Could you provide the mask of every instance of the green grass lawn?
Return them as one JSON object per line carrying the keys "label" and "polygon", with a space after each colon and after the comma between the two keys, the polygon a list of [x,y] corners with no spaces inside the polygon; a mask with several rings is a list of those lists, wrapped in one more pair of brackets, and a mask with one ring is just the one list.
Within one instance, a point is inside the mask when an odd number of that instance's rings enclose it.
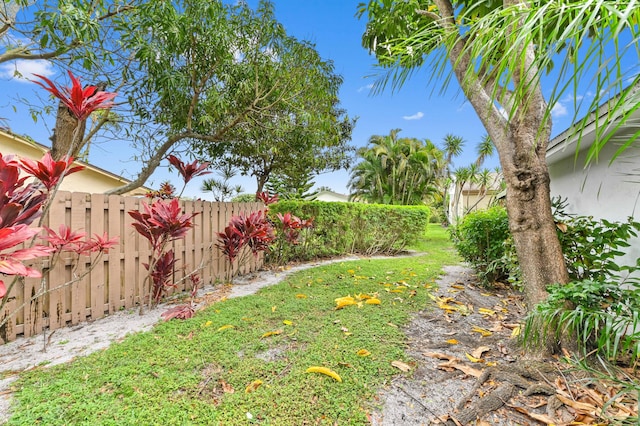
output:
{"label": "green grass lawn", "polygon": [[[413,248],[426,252],[414,257],[342,262],[301,271],[278,284],[262,290],[256,295],[219,302],[186,321],[174,320],[160,324],[149,332],[133,335],[103,351],[61,366],[24,373],[17,384],[16,401],[9,424],[165,425],[210,424],[234,425],[249,424],[291,425],[312,424],[368,424],[366,413],[375,407],[374,395],[398,370],[390,365],[393,360],[408,361],[404,352],[405,340],[401,327],[409,321],[411,314],[430,306],[428,295],[443,265],[459,262],[449,242],[445,231],[437,225],[431,225],[424,239]],[[335,298],[365,294],[376,297],[382,302],[378,306],[363,303],[336,310]],[[342,383],[324,374],[305,372],[311,366],[326,367],[340,375]],[[250,393],[246,388],[258,380],[263,383]],[[368,357],[357,354],[363,349],[369,352]]]}

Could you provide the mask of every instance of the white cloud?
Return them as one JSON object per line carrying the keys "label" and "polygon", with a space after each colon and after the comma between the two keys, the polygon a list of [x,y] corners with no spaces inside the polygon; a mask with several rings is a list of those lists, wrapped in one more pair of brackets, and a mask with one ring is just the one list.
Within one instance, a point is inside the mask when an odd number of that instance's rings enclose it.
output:
{"label": "white cloud", "polygon": [[553,107],[551,111],[551,114],[553,118],[557,118],[565,116],[569,113],[566,107],[563,103],[559,102],[556,102]]}
{"label": "white cloud", "polygon": [[419,112],[410,116],[403,116],[402,118],[405,120],[418,120],[424,117],[424,113],[419,111]]}
{"label": "white cloud", "polygon": [[33,74],[38,74],[47,77],[51,77],[56,73],[52,65],[49,61],[43,60],[16,60],[15,62],[6,64],[0,65],[0,78],[9,79],[20,82],[27,82],[30,80],[36,79]]}
{"label": "white cloud", "polygon": [[368,84],[368,85],[362,86],[356,90],[358,91],[356,92],[360,93],[364,91],[369,91],[375,86],[372,84]]}

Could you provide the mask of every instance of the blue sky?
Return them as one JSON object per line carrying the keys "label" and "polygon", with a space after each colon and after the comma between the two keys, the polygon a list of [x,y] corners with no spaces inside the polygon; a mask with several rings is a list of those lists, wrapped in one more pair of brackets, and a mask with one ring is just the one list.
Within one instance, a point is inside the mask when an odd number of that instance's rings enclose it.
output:
{"label": "blue sky", "polygon": [[[476,159],[475,146],[486,132],[473,110],[453,84],[446,95],[432,94],[432,87],[427,85],[429,69],[419,71],[395,93],[388,89],[383,94],[373,95],[369,91],[376,78],[366,78],[376,73],[375,60],[360,44],[365,22],[355,17],[357,1],[339,0],[275,0],[275,14],[290,35],[313,42],[322,57],[333,61],[336,73],[343,76],[344,82],[340,92],[341,103],[351,117],[359,117],[351,142],[357,147],[364,146],[372,135],[386,135],[393,129],[402,129],[401,136],[428,139],[439,144],[448,132],[466,139],[465,153],[454,161],[456,166],[468,165]],[[2,64],[0,68],[0,92],[6,95],[0,103],[0,117],[5,119],[0,125],[7,126],[16,133],[28,135],[47,145],[52,120],[33,122],[26,107],[17,101],[18,96],[33,99],[37,95],[46,100],[43,90],[31,82],[20,82],[11,77],[16,64]],[[137,165],[130,161],[132,153],[120,145],[116,148],[111,143],[99,145],[91,151],[89,161],[93,164],[129,178],[135,174]],[[315,180],[317,186],[324,185],[338,192],[347,193],[348,171],[319,175]],[[569,99],[565,98],[563,103],[556,106],[554,116],[554,134],[564,130],[570,123]],[[27,66],[60,82],[66,81],[43,62],[19,64],[23,74],[28,74]],[[177,180],[177,175],[169,173],[165,164],[146,184],[155,188],[165,179]],[[199,190],[200,181],[190,183],[185,195],[211,199]],[[256,190],[253,178],[237,178],[247,193]],[[498,165],[497,157],[486,161],[485,166],[492,168]],[[248,5],[255,6],[258,0],[250,0]]]}

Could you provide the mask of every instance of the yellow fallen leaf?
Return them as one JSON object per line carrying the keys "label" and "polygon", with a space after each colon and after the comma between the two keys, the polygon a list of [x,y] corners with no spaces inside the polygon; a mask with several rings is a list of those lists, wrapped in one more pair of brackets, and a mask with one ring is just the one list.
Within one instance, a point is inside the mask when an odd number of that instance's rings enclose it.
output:
{"label": "yellow fallen leaf", "polygon": [[472,331],[479,333],[484,337],[490,336],[493,334],[492,332],[488,330],[477,326],[473,326]]}
{"label": "yellow fallen leaf", "polygon": [[[403,289],[399,288],[395,289],[391,289],[391,290],[388,289],[386,290],[392,293],[402,293],[403,291]],[[406,288],[405,286],[404,288]]]}
{"label": "yellow fallen leaf", "polygon": [[347,273],[351,275],[354,275],[356,271],[352,269],[348,269],[350,270],[347,270]]}
{"label": "yellow fallen leaf", "polygon": [[274,305],[273,307],[272,305],[271,311],[274,312],[275,312],[277,308],[278,307]]}
{"label": "yellow fallen leaf", "polygon": [[357,352],[357,355],[363,357],[370,356],[371,354],[368,350],[364,349],[362,349]]}
{"label": "yellow fallen leaf", "polygon": [[465,287],[462,285],[454,284],[452,285],[451,286],[451,287],[456,289],[463,290]]}
{"label": "yellow fallen leaf", "polygon": [[489,367],[492,367],[497,365],[497,362],[493,361],[490,361],[485,364]]}
{"label": "yellow fallen leaf", "polygon": [[245,393],[250,393],[258,389],[263,383],[264,382],[260,380],[256,380],[252,382],[245,388]]}
{"label": "yellow fallen leaf", "polygon": [[346,297],[336,298],[335,301],[336,305],[336,309],[341,309],[347,306],[354,305],[358,304],[357,303],[353,297],[349,296],[344,296]]}
{"label": "yellow fallen leaf", "polygon": [[210,327],[213,323],[213,322],[209,320],[210,321],[206,321],[202,326],[203,327]]}
{"label": "yellow fallen leaf", "polygon": [[411,370],[411,366],[401,361],[396,360],[392,362],[391,365],[399,369],[404,372],[407,372]]}
{"label": "yellow fallen leaf", "polygon": [[485,308],[479,308],[478,311],[480,314],[488,316],[493,316],[497,313],[494,310]]}
{"label": "yellow fallen leaf", "polygon": [[455,339],[448,339],[450,340],[446,340],[446,343],[454,345],[460,343]]}
{"label": "yellow fallen leaf", "polygon": [[318,373],[326,375],[334,379],[339,382],[343,382],[340,376],[335,372],[325,367],[321,367],[313,366],[308,368],[307,368],[306,372],[309,373]]}
{"label": "yellow fallen leaf", "polygon": [[273,330],[275,331],[270,331],[265,333],[260,337],[263,338],[264,338],[272,336],[281,334],[284,331],[280,330]]}
{"label": "yellow fallen leaf", "polygon": [[514,338],[520,335],[521,330],[521,326],[519,325],[514,328],[513,329],[510,337],[513,338]]}
{"label": "yellow fallen leaf", "polygon": [[301,299],[305,299],[308,297],[304,294],[296,294],[296,298]]}
{"label": "yellow fallen leaf", "polygon": [[377,298],[370,298],[365,301],[365,304],[374,305],[380,305],[381,303],[381,301]]}
{"label": "yellow fallen leaf", "polygon": [[367,300],[372,298],[373,297],[365,293],[360,293],[355,296],[356,299],[361,300]]}
{"label": "yellow fallen leaf", "polygon": [[227,329],[234,328],[234,326],[229,324],[225,325],[224,325],[218,328],[217,331],[222,331]]}
{"label": "yellow fallen leaf", "polygon": [[289,325],[289,326],[293,324],[293,322],[289,320],[283,320],[283,324],[285,325]]}
{"label": "yellow fallen leaf", "polygon": [[465,353],[466,356],[468,360],[474,363],[479,363],[484,362],[484,360],[480,358],[473,357],[473,356],[467,353]]}

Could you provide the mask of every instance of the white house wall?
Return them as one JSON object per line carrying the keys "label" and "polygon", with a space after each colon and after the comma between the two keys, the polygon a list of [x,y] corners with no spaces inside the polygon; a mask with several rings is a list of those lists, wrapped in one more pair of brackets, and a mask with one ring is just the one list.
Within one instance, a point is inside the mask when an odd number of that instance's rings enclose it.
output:
{"label": "white house wall", "polygon": [[[570,145],[548,156],[549,170],[551,181],[551,195],[567,198],[568,202],[567,209],[570,213],[615,221],[625,221],[631,215],[640,222],[640,140],[636,140],[635,144],[624,152],[609,166],[609,162],[620,144],[612,140],[604,147],[599,156],[599,160],[585,168],[586,149],[575,159],[575,145]],[[640,256],[640,239],[634,238],[625,257],[621,261],[633,265]]]}

